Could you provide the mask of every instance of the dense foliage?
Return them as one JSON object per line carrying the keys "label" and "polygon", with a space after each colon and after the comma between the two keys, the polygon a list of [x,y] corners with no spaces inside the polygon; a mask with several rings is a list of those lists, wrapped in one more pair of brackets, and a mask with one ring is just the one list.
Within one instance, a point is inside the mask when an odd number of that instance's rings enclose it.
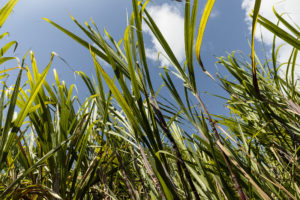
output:
{"label": "dense foliage", "polygon": [[[300,168],[299,163],[300,125],[298,121],[300,117],[300,95],[294,75],[300,35],[299,28],[291,25],[280,15],[276,13],[279,21],[290,30],[291,35],[258,14],[260,1],[256,1],[253,14],[253,40],[257,21],[274,33],[274,45],[271,59],[263,63],[256,57],[252,41],[252,54],[249,61],[236,53],[218,59],[219,64],[225,67],[232,76],[228,79],[221,76],[216,78],[218,83],[228,94],[227,107],[230,112],[227,116],[211,116],[199,94],[194,68],[200,66],[204,72],[212,78],[203,65],[200,55],[201,43],[205,27],[215,0],[208,0],[200,22],[198,34],[195,35],[198,1],[186,0],[185,15],[185,45],[186,61],[184,66],[180,65],[170,47],[146,9],[146,2],[142,1],[132,0],[133,11],[123,39],[117,42],[105,31],[106,38],[100,34],[95,24],[83,26],[73,18],[72,19],[92,42],[88,42],[48,19],[44,19],[90,51],[95,66],[95,79],[87,76],[84,72],[77,72],[86,84],[91,96],[85,97],[74,96],[74,85],[67,87],[54,70],[55,83],[51,84],[45,81],[49,71],[53,57],[43,71],[39,72],[33,52],[29,52],[31,66],[26,66],[24,60],[19,65],[19,74],[13,87],[8,88],[4,81],[0,99],[0,199],[208,199],[300,199]],[[142,23],[147,24],[164,49],[173,67],[162,69],[161,78],[163,86],[172,96],[174,100],[169,100],[153,88],[151,81],[153,77],[149,69],[145,52]],[[278,70],[281,64],[277,62],[276,36],[295,47],[287,64],[286,76],[279,75]],[[17,0],[10,0],[0,11],[0,28],[8,16]],[[7,51],[17,43],[11,42],[1,48],[0,64],[15,58],[3,56]],[[115,76],[110,77],[100,63],[100,58],[111,66]],[[182,81],[183,93],[176,87],[174,81],[178,76]],[[2,80],[12,69],[0,71]],[[194,39],[197,35],[195,50],[198,63],[194,62]],[[78,99],[86,99],[83,103]]]}

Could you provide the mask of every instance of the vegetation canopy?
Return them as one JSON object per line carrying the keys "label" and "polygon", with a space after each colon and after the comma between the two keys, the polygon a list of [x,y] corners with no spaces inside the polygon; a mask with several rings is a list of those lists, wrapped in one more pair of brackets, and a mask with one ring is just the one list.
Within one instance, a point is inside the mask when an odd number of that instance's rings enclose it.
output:
{"label": "vegetation canopy", "polygon": [[[1,47],[0,63],[3,67],[8,60],[18,60],[18,66],[0,71],[0,78],[3,84],[0,97],[0,199],[71,199],[148,199],[207,199],[211,200],[228,199],[294,199],[300,199],[300,168],[299,164],[300,134],[300,96],[298,84],[294,74],[300,43],[299,39],[300,34],[299,27],[286,20],[285,16],[274,11],[279,23],[290,31],[286,31],[259,14],[260,0],[255,0],[252,28],[251,56],[246,58],[235,52],[216,59],[231,75],[230,79],[210,74],[202,62],[201,47],[206,25],[215,0],[207,0],[201,19],[197,22],[198,0],[186,0],[184,20],[185,64],[180,64],[172,49],[147,10],[148,1],[132,0],[132,12],[128,19],[128,25],[121,40],[117,41],[106,31],[101,34],[93,21],[82,25],[75,18],[71,18],[87,37],[87,41],[49,19],[45,20],[88,50],[94,62],[95,77],[90,77],[81,71],[77,71],[91,94],[83,97],[74,95],[75,85],[67,86],[53,69],[54,83],[48,83],[45,79],[49,72],[55,53],[52,54],[48,65],[41,71],[37,65],[34,53],[29,51],[20,62],[18,58],[6,56],[8,50],[17,47],[17,41],[12,41]],[[203,101],[197,86],[198,82],[195,69],[199,67],[229,94],[224,97],[229,115],[211,115]],[[162,47],[172,67],[162,67],[160,75],[161,89],[168,92],[174,99],[169,99],[152,85],[155,74],[151,72],[145,49],[145,38],[142,28],[147,25]],[[264,63],[255,54],[254,37],[257,22],[274,34],[274,41],[271,58]],[[278,37],[294,48],[287,63],[278,63],[276,43]],[[0,11],[0,29],[12,10],[18,0],[8,0]],[[18,75],[12,88],[7,86],[6,79],[10,70],[19,70]],[[279,69],[283,64],[287,65],[286,76],[279,74]],[[105,61],[113,71],[112,77],[102,65]],[[30,60],[30,67],[25,64],[25,58]],[[0,40],[8,34],[0,32]],[[178,87],[178,77],[181,83]]]}

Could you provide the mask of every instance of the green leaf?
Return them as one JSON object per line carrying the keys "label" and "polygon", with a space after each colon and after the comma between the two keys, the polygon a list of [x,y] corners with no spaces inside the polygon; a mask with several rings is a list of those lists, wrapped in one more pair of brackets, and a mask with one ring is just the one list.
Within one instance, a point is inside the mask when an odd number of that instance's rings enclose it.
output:
{"label": "green leaf", "polygon": [[256,26],[258,18],[260,6],[261,4],[261,0],[256,0],[255,2],[253,14],[252,29],[252,36],[251,51],[252,65],[253,85],[256,91],[257,95],[260,95],[260,91],[259,89],[257,77],[256,72],[255,54],[255,49],[254,45],[255,41],[255,34]]}
{"label": "green leaf", "polygon": [[195,48],[195,52],[197,60],[203,71],[206,71],[202,63],[200,55],[200,51],[204,34],[204,33],[208,19],[215,2],[215,0],[208,0],[206,4],[205,8],[202,15],[199,27],[196,43]]}
{"label": "green leaf", "polygon": [[19,0],[9,0],[5,6],[1,8],[0,13],[0,29],[4,23],[11,12],[12,12],[13,8],[18,1]]}

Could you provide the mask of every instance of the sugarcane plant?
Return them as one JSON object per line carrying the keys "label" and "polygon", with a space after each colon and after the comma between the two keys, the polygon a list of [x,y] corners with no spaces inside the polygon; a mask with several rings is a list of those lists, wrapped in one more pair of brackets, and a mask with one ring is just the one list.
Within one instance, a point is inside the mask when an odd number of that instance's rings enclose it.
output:
{"label": "sugarcane plant", "polygon": [[[12,90],[4,85],[1,95],[0,104],[1,141],[0,146],[0,199],[184,199],[300,199],[299,148],[300,141],[298,120],[300,113],[300,107],[298,86],[294,74],[299,46],[299,35],[298,27],[292,25],[281,15],[274,11],[280,23],[289,29],[291,34],[259,15],[260,1],[256,0],[253,13],[251,56],[250,61],[234,52],[226,57],[217,58],[218,64],[225,67],[235,80],[210,74],[204,64],[200,55],[201,46],[207,22],[215,1],[207,0],[196,34],[198,6],[198,0],[185,0],[184,35],[186,62],[180,65],[172,49],[147,10],[148,1],[132,0],[132,11],[122,39],[117,41],[105,30],[101,33],[95,23],[82,25],[71,16],[76,25],[83,31],[89,40],[83,39],[49,19],[43,18],[87,49],[94,63],[95,77],[90,77],[80,70],[75,72],[84,82],[91,95],[84,97],[76,95],[76,85],[68,86],[53,69],[54,82],[51,86],[45,79],[49,72],[55,53],[51,54],[50,62],[40,74],[34,53],[30,51],[23,59],[19,67],[20,71]],[[197,84],[196,67],[198,67],[229,94],[225,97],[226,105],[230,113],[224,116],[210,113],[201,96]],[[162,66],[160,76],[162,83],[158,90],[153,85],[153,74],[146,54],[143,30],[144,25],[148,27],[159,42],[172,67]],[[258,22],[274,33],[274,41],[272,59],[262,63],[255,53],[254,44],[255,27]],[[279,72],[280,65],[277,60],[276,37],[280,37],[294,48],[287,65],[286,75],[283,77]],[[103,66],[103,62],[109,65],[113,71],[112,77]],[[11,1],[3,8],[11,10],[16,1]],[[166,98],[161,90],[167,91],[173,98],[172,100]],[[27,81],[22,84],[23,72]],[[0,71],[3,76],[9,71]],[[28,58],[31,64],[25,64]],[[10,43],[9,47],[17,43]]]}

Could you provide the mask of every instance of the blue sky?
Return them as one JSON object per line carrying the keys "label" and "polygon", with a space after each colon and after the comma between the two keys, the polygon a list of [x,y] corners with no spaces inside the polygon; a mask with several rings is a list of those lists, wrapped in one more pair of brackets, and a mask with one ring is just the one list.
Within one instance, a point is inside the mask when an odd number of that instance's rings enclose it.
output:
{"label": "blue sky", "polygon": [[[82,71],[89,75],[94,75],[94,70],[92,60],[88,50],[82,47],[63,33],[56,29],[51,25],[43,20],[42,17],[46,17],[64,27],[85,38],[84,35],[77,27],[69,17],[69,13],[82,23],[86,21],[90,22],[91,16],[101,31],[105,27],[110,34],[117,40],[122,39],[126,24],[126,14],[131,12],[131,0],[33,0],[20,0],[16,6],[13,12],[1,30],[10,32],[10,36],[7,40],[16,40],[20,43],[16,52],[16,56],[21,57],[30,49],[35,53],[40,71],[44,68],[48,62],[52,51],[56,52],[67,61],[72,69],[78,71]],[[226,74],[221,66],[215,67],[216,56],[226,56],[227,52],[238,50],[245,52],[245,55],[249,54],[248,40],[250,37],[248,14],[252,8],[253,0],[237,0],[233,1],[216,1],[212,14],[206,29],[202,46],[202,57],[207,70],[214,75],[217,71],[222,74]],[[147,7],[152,15],[163,28],[168,38],[175,38],[170,42],[174,49],[177,56],[182,63],[184,62],[184,56],[182,56],[180,37],[181,18],[183,20],[183,14],[184,4],[169,0],[152,0]],[[157,61],[155,54],[160,50],[151,36],[145,27],[145,33],[147,36],[146,44],[149,60],[153,68],[154,78],[158,88],[162,80],[158,76],[160,64],[168,64],[163,60]],[[57,58],[51,67],[56,69],[61,79],[66,81],[67,84],[76,83],[81,95],[88,95],[87,91],[78,77],[75,80],[73,71]],[[199,78],[198,84],[200,92],[209,91],[215,94],[221,95],[225,94],[217,85],[198,70]],[[221,100],[210,95],[204,95],[205,101],[212,113],[217,114],[224,114],[224,109]],[[262,7],[265,11],[267,17],[271,18],[272,16],[269,11],[271,3],[263,3]],[[199,11],[203,10],[204,6],[204,1],[199,1],[200,6]],[[51,82],[53,76],[51,70],[47,78]],[[294,4],[287,8],[292,7],[299,3],[294,0],[288,0]],[[173,22],[173,26],[169,26],[163,21]],[[27,62],[29,65],[29,58]]]}

